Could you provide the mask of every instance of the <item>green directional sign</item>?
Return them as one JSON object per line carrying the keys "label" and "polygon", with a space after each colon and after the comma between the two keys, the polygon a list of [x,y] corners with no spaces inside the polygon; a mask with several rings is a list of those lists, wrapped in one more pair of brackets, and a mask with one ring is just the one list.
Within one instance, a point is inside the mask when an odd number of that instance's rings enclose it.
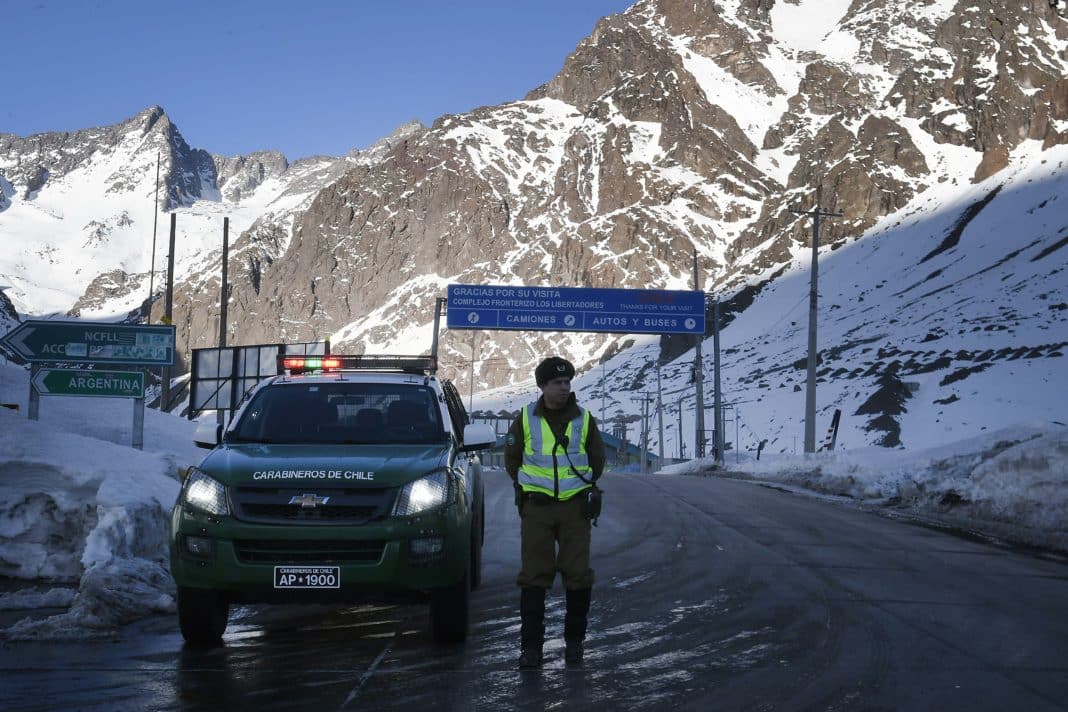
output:
{"label": "green directional sign", "polygon": [[168,366],[175,364],[175,327],[171,325],[132,325],[66,321],[30,320],[24,322],[1,338],[0,342],[28,361],[35,363],[48,362]]}
{"label": "green directional sign", "polygon": [[144,373],[136,371],[87,370],[73,369],[55,369],[41,368],[32,379],[33,386],[39,394],[46,395],[139,398],[144,397]]}

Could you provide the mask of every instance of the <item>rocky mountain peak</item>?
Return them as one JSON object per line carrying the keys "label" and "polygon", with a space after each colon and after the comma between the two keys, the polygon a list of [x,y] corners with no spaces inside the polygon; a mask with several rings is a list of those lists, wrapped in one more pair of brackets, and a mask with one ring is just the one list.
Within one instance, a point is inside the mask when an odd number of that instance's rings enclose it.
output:
{"label": "rocky mountain peak", "polygon": [[240,156],[228,157],[216,155],[212,156],[216,172],[216,185],[221,191],[224,197],[236,203],[241,201],[242,197],[252,192],[266,180],[280,177],[289,167],[289,163],[284,155],[276,151],[262,151]]}
{"label": "rocky mountain peak", "polygon": [[152,106],[117,124],[69,132],[47,132],[24,137],[0,133],[0,159],[7,167],[0,169],[0,177],[9,182],[24,200],[30,200],[50,181],[55,182],[77,169],[109,157],[117,157],[122,166],[108,177],[107,192],[118,193],[131,191],[144,177],[144,165],[154,165],[158,153],[161,163],[161,209],[166,210],[192,202],[215,188],[215,165],[207,151],[191,149],[162,107]]}

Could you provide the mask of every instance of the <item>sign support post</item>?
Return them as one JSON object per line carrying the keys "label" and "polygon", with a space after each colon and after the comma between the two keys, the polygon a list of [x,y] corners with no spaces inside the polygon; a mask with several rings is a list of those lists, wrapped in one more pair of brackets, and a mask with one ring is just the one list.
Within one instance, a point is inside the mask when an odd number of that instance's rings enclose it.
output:
{"label": "sign support post", "polygon": [[132,434],[132,447],[139,450],[143,450],[144,434],[144,396],[134,399]]}
{"label": "sign support post", "polygon": [[34,387],[33,382],[40,368],[39,363],[31,363],[31,377],[29,386],[28,409],[28,419],[34,421],[39,421],[39,395],[37,391]]}

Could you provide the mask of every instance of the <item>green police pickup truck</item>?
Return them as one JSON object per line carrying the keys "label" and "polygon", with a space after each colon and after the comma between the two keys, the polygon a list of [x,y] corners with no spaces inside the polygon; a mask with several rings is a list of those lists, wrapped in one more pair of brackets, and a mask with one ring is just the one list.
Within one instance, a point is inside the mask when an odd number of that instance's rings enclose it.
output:
{"label": "green police pickup truck", "polygon": [[429,602],[432,634],[437,642],[458,642],[467,635],[470,590],[479,584],[485,518],[481,467],[473,452],[492,446],[497,438],[489,426],[469,423],[456,387],[435,377],[433,359],[327,356],[319,358],[285,358],[287,372],[259,383],[226,427],[202,423],[194,440],[211,451],[199,465],[188,470],[172,515],[170,551],[181,633],[189,644],[218,645],[225,630],[231,603],[300,603],[388,601]]}

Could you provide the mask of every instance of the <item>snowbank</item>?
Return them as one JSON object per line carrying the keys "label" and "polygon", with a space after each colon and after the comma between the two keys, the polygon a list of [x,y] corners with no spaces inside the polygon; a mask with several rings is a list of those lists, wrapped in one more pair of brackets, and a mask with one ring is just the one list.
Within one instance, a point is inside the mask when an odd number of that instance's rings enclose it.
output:
{"label": "snowbank", "polygon": [[[785,484],[902,511],[943,515],[956,522],[967,521],[971,527],[1027,543],[1068,551],[1068,427],[1058,424],[1029,424],[1013,426],[979,437],[918,451],[893,450],[875,447],[848,451],[822,452],[811,455],[765,455],[758,461],[750,454],[727,454],[725,474]],[[714,470],[711,458],[664,467],[660,474],[712,474]]]}
{"label": "snowbank", "polygon": [[[19,410],[0,408],[0,574],[14,590],[0,596],[0,611],[26,611],[28,616],[2,632],[8,638],[77,638],[113,632],[118,626],[153,612],[174,610],[173,584],[166,566],[170,511],[179,491],[177,469],[198,462],[202,454],[191,444],[193,424],[174,416],[145,411],[145,452],[130,448],[133,402],[125,399],[41,398],[40,421],[29,421],[25,414],[28,376],[24,369],[0,364],[0,402],[18,404]],[[35,610],[68,606],[67,612],[43,619]]]}

